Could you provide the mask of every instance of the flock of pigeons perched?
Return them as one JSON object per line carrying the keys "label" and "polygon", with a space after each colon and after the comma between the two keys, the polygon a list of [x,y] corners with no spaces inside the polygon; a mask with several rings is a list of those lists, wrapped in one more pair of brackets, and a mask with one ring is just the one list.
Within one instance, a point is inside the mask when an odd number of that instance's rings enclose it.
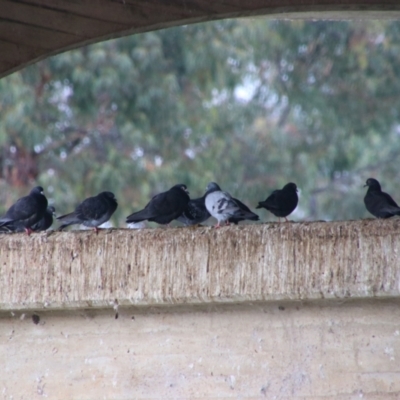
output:
{"label": "flock of pigeons perched", "polygon": [[[177,184],[167,191],[154,196],[143,209],[130,215],[126,219],[127,224],[136,223],[147,220],[162,224],[169,224],[172,220],[177,220],[187,226],[199,225],[212,216],[217,220],[216,229],[223,224],[227,225],[231,223],[236,224],[244,220],[259,221],[259,216],[251,211],[246,205],[226,192],[222,191],[218,184],[211,182],[207,187],[205,194],[201,197],[196,199],[190,199],[186,184]],[[52,225],[55,207],[49,206],[42,187],[38,186],[31,190],[30,194],[17,200],[0,219],[0,232],[25,232],[29,235],[34,231],[42,231],[47,229]],[[99,226],[108,221],[117,208],[118,204],[115,195],[111,192],[105,191],[93,197],[89,197],[79,204],[73,212],[56,218],[61,222],[60,231],[69,225],[80,224],[92,228],[97,232]],[[370,213],[378,218],[389,218],[395,215],[400,215],[400,208],[390,195],[382,191],[380,184],[376,179],[370,178],[365,182],[368,189],[364,199],[365,206]],[[286,218],[296,209],[298,202],[297,187],[295,183],[290,182],[281,189],[273,191],[267,199],[259,202],[256,208],[264,208],[279,218]]]}

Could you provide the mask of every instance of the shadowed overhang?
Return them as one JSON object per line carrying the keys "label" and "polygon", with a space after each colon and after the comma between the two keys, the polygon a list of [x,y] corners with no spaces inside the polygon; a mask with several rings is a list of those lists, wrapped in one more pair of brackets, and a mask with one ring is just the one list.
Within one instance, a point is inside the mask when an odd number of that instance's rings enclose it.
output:
{"label": "shadowed overhang", "polygon": [[396,0],[338,0],[334,1],[320,0],[80,0],[0,0],[0,78],[32,63],[52,55],[88,44],[125,35],[192,23],[232,17],[263,15],[282,18],[317,18],[321,19],[400,18],[400,2]]}

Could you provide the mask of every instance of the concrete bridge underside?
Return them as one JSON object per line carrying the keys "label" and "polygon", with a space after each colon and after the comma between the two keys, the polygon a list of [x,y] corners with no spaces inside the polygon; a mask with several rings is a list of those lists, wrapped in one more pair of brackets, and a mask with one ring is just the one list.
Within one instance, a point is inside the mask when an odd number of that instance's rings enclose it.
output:
{"label": "concrete bridge underside", "polygon": [[0,391],[4,398],[48,398],[227,399],[377,399],[400,398],[400,218],[385,221],[371,220],[325,223],[274,223],[216,229],[207,227],[101,231],[98,235],[87,231],[23,235],[0,235],[0,352],[6,361],[0,376]]}
{"label": "concrete bridge underside", "polygon": [[248,1],[238,0],[84,0],[77,1],[63,0],[0,0],[0,77],[7,75],[36,61],[61,52],[99,41],[135,33],[165,28],[173,26],[225,18],[262,15],[269,15],[275,18],[331,18],[338,19],[387,18],[398,19],[400,15],[400,3],[396,0],[255,0]]}

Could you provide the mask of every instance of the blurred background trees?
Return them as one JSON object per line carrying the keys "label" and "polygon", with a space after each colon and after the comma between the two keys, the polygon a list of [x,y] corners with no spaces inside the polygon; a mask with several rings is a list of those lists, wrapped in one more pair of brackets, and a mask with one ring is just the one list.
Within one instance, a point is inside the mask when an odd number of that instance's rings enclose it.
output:
{"label": "blurred background trees", "polygon": [[[103,190],[114,191],[120,203],[113,222],[123,227],[125,216],[145,205],[152,195],[168,189],[176,183],[186,183],[193,198],[202,195],[208,182],[213,180],[253,208],[272,191],[290,181],[295,181],[301,190],[300,205],[293,216],[294,220],[335,219],[354,219],[368,216],[363,201],[365,180],[370,176],[379,179],[386,190],[399,200],[400,122],[400,23],[389,21],[334,22],[330,21],[274,21],[260,18],[212,22],[141,34],[101,43],[65,53],[45,60],[0,80],[0,203],[2,212],[37,183],[41,184],[59,214],[69,211],[80,201]],[[261,220],[275,220],[270,214],[260,211]]]}

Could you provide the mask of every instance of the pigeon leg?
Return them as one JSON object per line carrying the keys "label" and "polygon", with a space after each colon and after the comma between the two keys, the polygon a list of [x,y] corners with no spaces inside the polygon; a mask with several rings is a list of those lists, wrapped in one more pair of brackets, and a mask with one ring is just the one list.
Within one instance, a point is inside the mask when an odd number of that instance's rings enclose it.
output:
{"label": "pigeon leg", "polygon": [[95,227],[93,228],[96,233],[97,236],[100,229],[97,227]]}
{"label": "pigeon leg", "polygon": [[28,236],[34,231],[30,228],[25,228],[25,231]]}
{"label": "pigeon leg", "polygon": [[220,222],[218,221],[219,222],[215,225],[215,229],[221,228],[220,227]]}
{"label": "pigeon leg", "polygon": [[286,222],[291,222],[285,217],[284,217]]}

